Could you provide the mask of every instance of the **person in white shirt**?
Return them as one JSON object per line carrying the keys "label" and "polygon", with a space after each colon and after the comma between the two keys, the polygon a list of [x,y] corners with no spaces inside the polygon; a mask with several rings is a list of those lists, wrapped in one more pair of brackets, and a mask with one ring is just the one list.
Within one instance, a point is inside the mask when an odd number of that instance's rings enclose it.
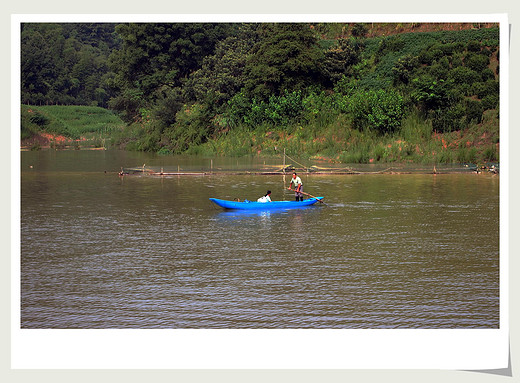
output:
{"label": "person in white shirt", "polygon": [[271,198],[270,197],[271,192],[269,189],[266,194],[267,195],[261,196],[263,197],[258,198],[257,202],[271,202]]}
{"label": "person in white shirt", "polygon": [[297,174],[298,173],[293,173],[293,176],[290,182],[289,190],[294,190],[290,188],[294,183],[295,199],[297,201],[303,201],[303,193],[302,195],[303,187],[302,182],[300,178]]}

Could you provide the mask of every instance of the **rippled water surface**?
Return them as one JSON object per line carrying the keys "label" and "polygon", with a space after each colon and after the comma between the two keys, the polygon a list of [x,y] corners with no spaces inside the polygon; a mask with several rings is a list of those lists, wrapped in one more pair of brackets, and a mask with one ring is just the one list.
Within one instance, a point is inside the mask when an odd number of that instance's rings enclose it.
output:
{"label": "rippled water surface", "polygon": [[[294,198],[283,190],[283,176],[222,175],[158,177],[139,175],[117,177],[120,166],[138,166],[141,159],[119,152],[22,152],[21,195],[21,322],[23,328],[417,328],[499,328],[499,177],[485,174],[432,174],[302,176],[307,193],[324,196],[326,204],[296,210],[248,213],[226,212],[209,202],[208,197],[256,199],[270,189],[274,200]],[[147,159],[177,169],[189,165],[173,157]]]}

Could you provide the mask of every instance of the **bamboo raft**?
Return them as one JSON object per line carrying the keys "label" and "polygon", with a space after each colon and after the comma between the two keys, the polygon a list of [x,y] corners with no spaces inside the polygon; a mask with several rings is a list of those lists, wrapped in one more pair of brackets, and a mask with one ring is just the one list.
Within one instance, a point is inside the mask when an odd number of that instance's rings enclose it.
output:
{"label": "bamboo raft", "polygon": [[323,167],[313,166],[306,168],[294,167],[291,165],[282,166],[276,165],[266,165],[262,169],[254,170],[224,170],[219,168],[210,170],[192,171],[182,171],[179,166],[177,171],[166,171],[162,168],[158,170],[151,168],[147,168],[144,164],[142,167],[126,168],[121,168],[120,176],[140,174],[157,177],[192,176],[238,175],[272,176],[281,175],[289,175],[295,171],[301,175],[351,175],[374,174],[444,174],[467,173],[479,173],[488,172],[494,174],[499,174],[498,167],[494,165],[490,166],[464,166],[460,168],[448,169],[438,169],[434,166],[428,169],[417,169],[409,170],[397,167],[390,167],[382,170],[370,171],[361,171],[346,167]]}
{"label": "bamboo raft", "polygon": [[[177,166],[177,171],[166,171],[162,168],[155,170],[152,168],[146,168],[146,163],[139,167],[129,168],[125,169],[121,166],[120,176],[135,174],[144,174],[152,176],[166,177],[173,176],[198,176],[221,175],[262,175],[269,176],[290,174],[295,171],[302,175],[348,175],[371,174],[442,174],[465,173],[473,172],[478,174],[487,171],[495,175],[499,173],[499,164],[488,164],[484,165],[476,164],[463,164],[461,168],[444,169],[438,170],[434,164],[433,168],[423,169],[416,169],[410,170],[403,167],[389,167],[383,170],[365,171],[355,170],[349,167],[321,167],[316,165],[306,166],[300,163],[287,155],[284,149],[283,161],[283,165],[268,165],[264,164],[262,168],[257,170],[224,170],[220,168],[213,169],[213,160],[211,160],[210,170],[192,171],[181,171],[180,166]],[[296,165],[286,163],[286,158],[296,164]]]}

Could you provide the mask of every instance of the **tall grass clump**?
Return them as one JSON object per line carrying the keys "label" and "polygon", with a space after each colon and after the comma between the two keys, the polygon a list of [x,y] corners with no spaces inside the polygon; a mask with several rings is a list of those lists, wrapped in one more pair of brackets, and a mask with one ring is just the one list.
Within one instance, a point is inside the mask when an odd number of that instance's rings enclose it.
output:
{"label": "tall grass clump", "polygon": [[474,147],[469,148],[465,147],[460,147],[457,152],[456,154],[456,158],[457,162],[462,163],[476,163],[478,156],[477,149]]}
{"label": "tall grass clump", "polygon": [[416,144],[421,144],[425,142],[430,140],[432,135],[433,130],[431,121],[425,121],[420,115],[419,111],[415,108],[402,122],[401,127],[399,133],[403,140],[409,143]]}

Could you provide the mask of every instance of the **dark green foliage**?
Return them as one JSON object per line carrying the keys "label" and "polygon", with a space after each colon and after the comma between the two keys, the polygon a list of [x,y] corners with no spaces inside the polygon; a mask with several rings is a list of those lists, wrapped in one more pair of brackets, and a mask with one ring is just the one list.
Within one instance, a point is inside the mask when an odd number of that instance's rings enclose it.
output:
{"label": "dark green foliage", "polygon": [[427,75],[424,75],[413,80],[413,90],[411,94],[411,99],[425,112],[452,105],[455,100],[456,96],[451,90],[453,84],[451,81],[437,80],[432,77]]}
{"label": "dark green foliage", "polygon": [[[244,139],[247,150],[267,143],[267,133],[296,137],[290,147],[296,151],[303,148],[341,152],[351,134],[370,131],[371,137],[384,137],[401,131],[401,121],[415,109],[426,131],[450,132],[485,123],[486,110],[499,108],[498,29],[412,33],[366,39],[367,25],[284,23],[244,24],[190,23],[71,24],[25,24],[22,29],[22,100],[31,103],[69,103],[110,106],[129,125],[115,140],[130,149],[176,153],[201,150],[217,153],[213,140],[227,136]],[[381,145],[374,149],[360,146],[344,156],[358,156],[359,160],[399,158],[401,152],[391,152]],[[49,127],[33,114],[31,128]],[[416,148],[402,147],[403,153],[409,153]]]}
{"label": "dark green foliage", "polygon": [[472,123],[470,122],[477,123],[477,124],[482,122],[483,111],[484,111],[481,101],[470,100],[466,100],[465,103],[466,109],[465,114],[467,123]]}
{"label": "dark green foliage", "polygon": [[191,75],[185,87],[186,91],[186,98],[193,100],[199,100],[203,101],[207,99],[218,106],[222,106],[236,94],[240,91],[246,80],[244,72],[245,66],[252,48],[259,40],[259,36],[257,32],[258,25],[252,24],[245,24],[240,26],[236,35],[230,36],[217,44],[213,55],[206,56],[203,61],[202,67]]}
{"label": "dark green foliage", "polygon": [[392,69],[394,76],[394,83],[399,84],[399,83],[408,84],[412,77],[412,73],[417,69],[419,65],[419,61],[417,57],[410,55],[406,55],[405,57],[399,58]]}
{"label": "dark green foliage", "polygon": [[277,96],[271,95],[267,101],[258,101],[255,97],[242,112],[243,114],[243,122],[249,126],[254,127],[265,125],[281,127],[284,128],[291,122],[297,122],[302,114],[304,109],[303,103],[302,92],[298,91],[289,92],[285,91],[283,95]]}
{"label": "dark green foliage", "polygon": [[[411,83],[410,100],[420,108],[424,117],[431,119],[434,130],[441,132],[449,132],[466,128],[471,124],[477,124],[482,122],[482,117],[485,110],[496,108],[498,103],[499,84],[490,68],[490,53],[493,49],[493,41],[489,50],[485,44],[469,38],[465,43],[461,41],[457,42],[436,42],[421,51],[419,61],[423,63],[422,67],[415,68],[411,76],[415,76]],[[403,71],[400,66],[396,65],[395,72]]]}
{"label": "dark green foliage", "polygon": [[49,123],[49,119],[45,116],[38,112],[36,112],[30,119],[31,122],[37,125],[41,128],[48,124]]}
{"label": "dark green foliage", "polygon": [[367,35],[368,29],[366,25],[362,23],[357,23],[353,25],[352,30],[352,35],[356,37],[363,37]]}
{"label": "dark green foliage", "polygon": [[352,74],[352,67],[360,62],[361,58],[361,52],[363,48],[363,44],[359,40],[353,39],[339,39],[335,45],[330,47],[325,53],[322,69],[325,80],[328,80],[328,85],[334,85],[345,76]]}
{"label": "dark green foliage", "polygon": [[317,43],[317,39],[308,24],[291,24],[281,23],[279,24],[262,24],[259,29],[260,41],[254,46],[245,68],[245,78],[244,89],[248,97],[264,101],[273,95],[277,96],[282,94],[286,90],[290,92],[304,90],[311,85],[320,83],[321,79],[319,64],[322,54]]}
{"label": "dark green foliage", "polygon": [[350,112],[352,113],[354,125],[357,129],[364,129],[373,130],[383,134],[394,131],[400,126],[403,115],[403,99],[398,93],[392,90],[381,90],[377,91],[371,91],[359,92],[353,95],[350,99]]}
{"label": "dark green foliage", "polygon": [[488,56],[481,54],[476,54],[470,53],[465,57],[464,62],[465,66],[472,70],[473,70],[477,72],[481,72],[488,67],[489,63],[489,56]]}
{"label": "dark green foliage", "polygon": [[494,95],[498,96],[499,92],[499,84],[496,80],[488,80],[484,82],[476,83],[474,85],[473,93],[479,98],[481,99],[487,96]]}
{"label": "dark green foliage", "polygon": [[448,78],[455,84],[460,85],[464,84],[471,85],[477,82],[481,81],[481,75],[477,72],[470,68],[461,66],[454,69],[449,72]]}
{"label": "dark green foliage", "polygon": [[396,35],[398,36],[393,36],[382,39],[380,43],[377,51],[375,57],[375,62],[378,63],[383,56],[392,53],[398,52],[402,50],[405,46],[405,42],[400,35]]}
{"label": "dark green foliage", "polygon": [[176,119],[176,123],[164,133],[169,142],[169,146],[174,153],[181,153],[186,151],[192,146],[196,146],[206,142],[209,137],[213,132],[213,126],[210,120],[210,116],[205,105],[197,104],[187,105],[177,113]]}
{"label": "dark green foliage", "polygon": [[248,114],[251,107],[250,101],[246,95],[241,91],[233,96],[228,102],[228,104],[225,113],[224,113],[228,121],[228,124],[233,128],[237,127],[241,124],[246,122],[244,117]]}
{"label": "dark green foliage", "polygon": [[469,41],[467,45],[467,50],[470,52],[478,52],[481,50],[481,46],[480,42],[473,40],[471,41]]}
{"label": "dark green foliage", "polygon": [[461,130],[466,127],[465,120],[465,107],[461,104],[457,104],[453,106],[448,108],[441,108],[431,111],[430,111],[429,115],[432,121],[432,126],[435,131],[440,133],[453,132],[451,131]]}
{"label": "dark green foliage", "polygon": [[499,100],[499,96],[496,94],[490,94],[492,95],[487,95],[482,98],[482,106],[483,110],[496,109],[498,106]]}
{"label": "dark green foliage", "polygon": [[110,50],[117,47],[118,39],[113,33],[115,24],[76,24],[22,23],[21,38],[21,91],[22,103],[31,104],[74,104],[107,106],[108,99],[113,95],[106,85],[105,80],[108,73],[107,58]]}
{"label": "dark green foliage", "polygon": [[156,101],[155,105],[153,108],[153,114],[154,118],[165,126],[173,125],[176,121],[176,116],[177,112],[181,110],[184,104],[184,99],[182,95],[182,90],[179,88],[170,88],[172,89],[167,89],[162,92]]}
{"label": "dark green foliage", "polygon": [[181,86],[189,74],[200,68],[203,62],[204,57],[213,54],[217,42],[227,37],[232,27],[227,24],[175,24],[147,23],[145,24],[121,24],[116,27],[116,31],[122,40],[121,49],[114,51],[110,57],[110,65],[115,74],[110,80],[111,87],[118,90],[118,102],[112,102],[111,107],[126,115],[127,120],[135,116],[138,109],[142,107],[151,107],[160,100],[171,100],[173,89]]}

